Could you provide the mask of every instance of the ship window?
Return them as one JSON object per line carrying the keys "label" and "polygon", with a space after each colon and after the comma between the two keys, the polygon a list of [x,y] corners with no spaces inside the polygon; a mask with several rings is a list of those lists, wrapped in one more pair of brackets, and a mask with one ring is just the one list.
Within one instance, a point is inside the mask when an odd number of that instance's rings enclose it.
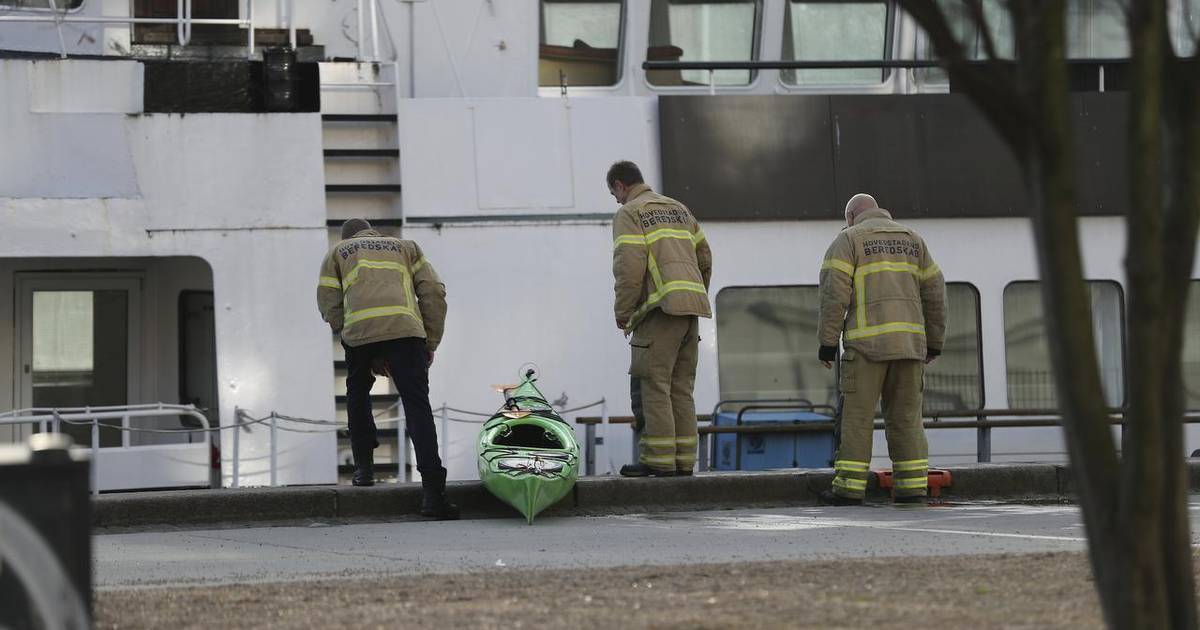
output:
{"label": "ship window", "polygon": [[[1013,282],[1006,287],[1004,293],[1004,321],[1008,400],[1010,408],[1039,409],[1058,409],[1058,404],[1054,373],[1051,365],[1040,283],[1034,282]],[[1123,297],[1120,285],[1112,281],[1089,281],[1091,320],[1106,403],[1112,407],[1119,407],[1124,402],[1123,357]]]}
{"label": "ship window", "polygon": [[817,360],[817,325],[820,303],[818,286],[800,286],[727,287],[716,296],[716,329],[720,396],[722,400],[765,399],[805,399],[815,404],[836,405],[837,392],[833,371],[825,369]]}
{"label": "ship window", "polygon": [[[757,59],[757,35],[760,10],[758,0],[653,0],[651,4],[650,34],[647,59],[653,61],[743,61]],[[710,73],[706,70],[654,70],[646,73],[649,83],[660,86],[674,86],[709,85]],[[749,70],[720,70],[711,73],[712,84],[719,86],[746,85],[753,80],[756,72]]]}
{"label": "ship window", "polygon": [[[49,0],[0,0],[0,9],[49,9],[50,5]],[[75,10],[80,8],[83,4],[84,0],[56,0],[55,5],[60,11],[65,10]]]}
{"label": "ship window", "polygon": [[970,283],[952,282],[946,284],[947,310],[947,334],[941,357],[927,366],[925,377],[924,406],[925,411],[982,410],[984,401],[983,390],[980,320],[980,302],[978,290]]}
{"label": "ship window", "polygon": [[1179,0],[1168,3],[1168,25],[1175,53],[1179,56],[1184,57],[1195,55],[1197,47],[1197,40],[1200,36],[1200,0]]}
{"label": "ship window", "polygon": [[1193,280],[1190,284],[1190,290],[1185,315],[1185,321],[1183,335],[1184,343],[1182,361],[1182,371],[1186,408],[1190,410],[1200,410],[1200,280]]}
{"label": "ship window", "polygon": [[[783,60],[880,60],[888,58],[890,43],[890,12],[888,2],[828,2],[792,0],[787,5],[782,56]],[[862,69],[781,70],[781,79],[787,85],[856,84],[880,83],[886,76],[886,70]]]}
{"label": "ship window", "polygon": [[539,51],[539,86],[607,86],[616,84],[620,78],[620,57],[624,1],[620,0],[541,0]]}
{"label": "ship window", "polygon": [[[970,59],[981,60],[987,57],[983,32],[979,29],[966,4],[958,0],[938,0],[937,4],[945,14],[952,31]],[[985,20],[999,56],[1003,58],[1014,58],[1014,38],[1010,14],[1005,3],[1000,0],[983,0],[982,4]],[[940,68],[916,70],[918,79],[926,83],[935,83],[946,84],[947,74]],[[935,58],[932,45],[923,37],[925,50],[921,57],[925,59]]]}
{"label": "ship window", "polygon": [[[1130,51],[1124,11],[1120,0],[1068,0],[1066,22],[1067,26],[1066,41],[1068,57],[1078,59],[1128,57]],[[954,32],[970,57],[977,60],[986,58],[984,38],[967,8],[967,4],[956,0],[938,0],[938,4],[945,14]],[[1000,57],[1014,58],[1014,33],[1007,3],[1000,0],[984,0],[982,4],[986,21]],[[1190,37],[1185,34],[1186,19],[1200,12],[1192,6],[1200,6],[1200,0],[1184,0],[1184,3],[1173,3],[1169,12],[1171,24],[1177,25],[1173,31],[1177,46]],[[921,79],[927,83],[946,83],[946,74],[939,68],[920,72]],[[934,57],[931,43],[922,35],[924,53],[920,57],[927,59]],[[1198,24],[1193,16],[1191,24]]]}
{"label": "ship window", "polygon": [[[821,365],[816,358],[820,301],[818,286],[727,287],[719,292],[716,299],[716,318],[720,396],[722,400],[785,399],[803,399],[818,405],[835,405],[837,401],[835,374]],[[927,411],[977,410],[983,407],[979,299],[977,290],[968,283],[948,283],[947,288],[948,334],[941,358],[929,366],[926,375],[924,405]]]}

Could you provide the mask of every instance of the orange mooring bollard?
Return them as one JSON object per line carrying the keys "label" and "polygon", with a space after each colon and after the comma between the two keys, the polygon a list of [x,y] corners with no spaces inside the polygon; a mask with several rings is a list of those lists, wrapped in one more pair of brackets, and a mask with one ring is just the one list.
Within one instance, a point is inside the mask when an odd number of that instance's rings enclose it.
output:
{"label": "orange mooring bollard", "polygon": [[[952,485],[952,480],[950,471],[942,469],[930,469],[928,472],[928,488],[930,497],[939,497],[941,489]],[[894,496],[894,488],[892,474],[892,470],[878,470],[873,472],[876,477],[879,488],[888,490],[890,494]]]}

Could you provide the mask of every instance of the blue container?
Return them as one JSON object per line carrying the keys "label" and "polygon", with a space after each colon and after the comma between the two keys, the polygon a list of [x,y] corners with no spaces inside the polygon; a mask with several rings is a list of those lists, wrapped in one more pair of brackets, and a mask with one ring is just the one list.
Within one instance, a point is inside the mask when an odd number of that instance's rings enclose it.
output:
{"label": "blue container", "polygon": [[[829,468],[834,449],[833,432],[813,433],[756,433],[743,435],[741,441],[741,470],[757,470],[791,468]],[[773,411],[746,411],[742,416],[742,424],[760,426],[766,424],[787,425],[811,422],[828,422],[832,420],[830,416],[813,412],[781,410]],[[713,470],[738,470],[737,451],[737,436],[733,434],[714,434],[715,454],[713,464]],[[737,424],[737,412],[721,412],[714,418],[714,426],[733,426]]]}

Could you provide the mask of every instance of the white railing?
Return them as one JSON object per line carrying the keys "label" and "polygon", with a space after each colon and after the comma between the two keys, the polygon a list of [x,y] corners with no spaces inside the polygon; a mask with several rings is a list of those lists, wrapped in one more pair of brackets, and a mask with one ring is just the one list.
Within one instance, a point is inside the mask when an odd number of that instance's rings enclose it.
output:
{"label": "white railing", "polygon": [[[93,16],[69,13],[66,9],[58,9],[57,0],[48,0],[50,11],[13,9],[13,14],[0,15],[0,23],[13,22],[54,23],[57,28],[61,57],[66,58],[67,52],[61,26],[66,23],[105,24],[124,24],[129,26],[163,24],[176,26],[178,44],[184,47],[191,43],[193,25],[234,25],[246,30],[246,57],[253,57],[255,49],[255,25],[254,0],[245,0],[242,18],[193,18],[192,0],[177,0],[176,17]],[[358,0],[358,60],[379,61],[379,11],[378,0]],[[295,0],[276,0],[276,13],[282,17],[287,29],[290,46],[294,50],[297,45]],[[368,58],[364,37],[369,26],[370,32],[371,52]]]}
{"label": "white railing", "polygon": [[[255,418],[245,409],[235,408],[235,419],[232,428],[244,428],[248,430],[251,425],[266,424],[270,431],[268,448],[269,470],[269,485],[277,486],[278,431],[298,433],[328,433],[349,429],[347,424],[333,421],[289,416],[272,411],[266,416]],[[444,404],[432,410],[440,425],[438,438],[444,467],[449,460],[449,424],[453,423],[481,425],[494,416],[494,412],[481,412],[464,410]],[[384,419],[375,419],[376,426],[392,424],[397,425],[397,445],[396,462],[400,479],[407,481],[408,442],[404,416],[397,416]],[[232,471],[232,487],[239,487],[240,460],[239,431],[233,433],[231,462]],[[561,416],[600,406],[603,416],[607,418],[606,401],[602,399],[596,402],[569,409],[556,410]],[[384,411],[391,411],[400,407],[397,402]],[[594,427],[586,427],[594,433]],[[294,425],[304,425],[305,429]],[[607,421],[604,428],[607,434]]]}
{"label": "white railing", "polygon": [[[39,426],[41,432],[61,433],[61,424],[80,425],[91,425],[91,488],[93,496],[99,493],[97,470],[100,448],[100,430],[101,426],[124,432],[122,442],[125,447],[129,446],[128,433],[133,432],[171,434],[199,433],[214,434],[225,427],[213,428],[204,413],[193,405],[155,403],[147,404],[116,406],[59,408],[29,408],[0,413],[0,426],[30,424]],[[152,418],[170,415],[189,416],[196,419],[202,427],[197,429],[162,429],[133,427],[130,422],[136,418]],[[210,486],[220,487],[219,470],[215,480],[210,477]],[[101,420],[122,420],[120,425],[101,424]]]}

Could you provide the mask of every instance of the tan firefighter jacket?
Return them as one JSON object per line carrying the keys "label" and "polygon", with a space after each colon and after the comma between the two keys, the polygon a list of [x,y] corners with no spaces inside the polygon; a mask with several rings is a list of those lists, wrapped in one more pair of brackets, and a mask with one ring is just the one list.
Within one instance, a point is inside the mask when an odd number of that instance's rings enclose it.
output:
{"label": "tan firefighter jacket", "polygon": [[922,238],[910,229],[894,221],[885,209],[872,209],[859,216],[852,227],[843,230],[828,249],[820,271],[820,292],[821,302],[818,326],[819,342],[824,347],[836,347],[840,335],[844,346],[857,352],[869,360],[925,359],[927,355],[940,355],[945,339],[945,285],[942,273],[931,257]]}
{"label": "tan firefighter jacket", "polygon": [[355,347],[374,342],[409,337],[425,337],[429,351],[435,351],[442,338],[447,307],[445,287],[415,242],[384,236],[373,230],[363,230],[335,245],[326,257],[321,268],[317,292],[318,306],[323,318],[348,346]]}
{"label": "tan firefighter jacket", "polygon": [[637,184],[631,188],[627,202],[616,213],[613,224],[614,245],[613,270],[615,281],[615,313],[617,320],[626,322],[625,332],[630,333],[650,311],[657,308],[670,315],[712,317],[706,290],[711,280],[712,261],[711,250],[698,223],[687,208],[676,200],[654,193],[646,184]]}

